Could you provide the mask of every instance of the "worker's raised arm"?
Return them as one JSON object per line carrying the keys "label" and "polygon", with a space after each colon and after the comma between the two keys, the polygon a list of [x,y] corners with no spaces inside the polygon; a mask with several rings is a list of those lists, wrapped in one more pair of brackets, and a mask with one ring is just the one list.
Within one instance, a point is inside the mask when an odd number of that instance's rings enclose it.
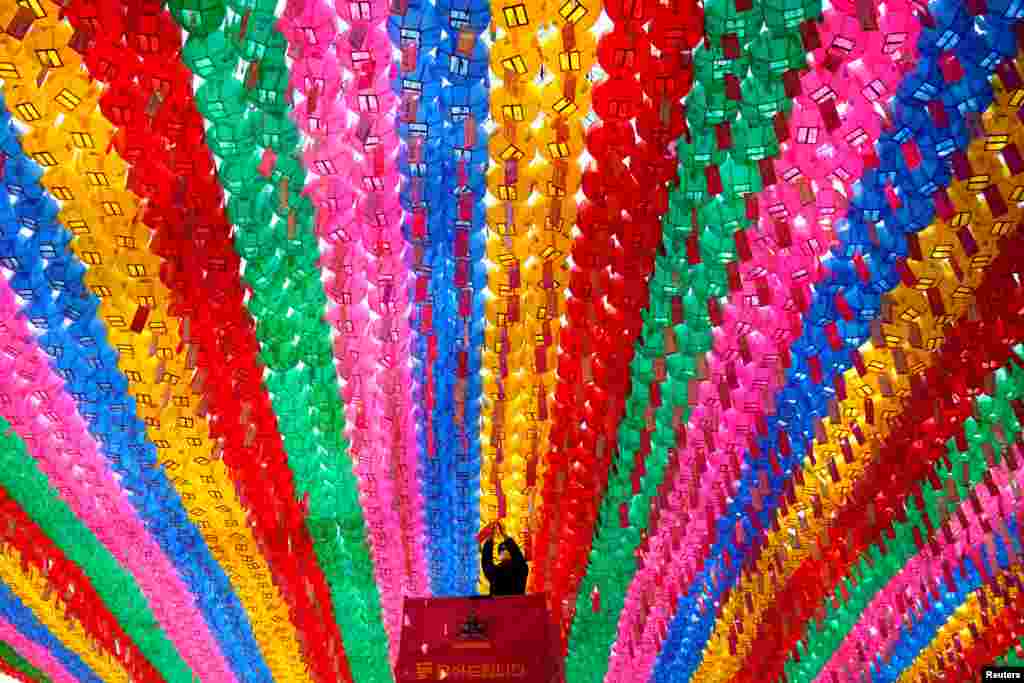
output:
{"label": "worker's raised arm", "polygon": [[491,583],[494,579],[495,567],[493,560],[493,538],[488,538],[483,545],[481,549],[481,566],[485,576]]}

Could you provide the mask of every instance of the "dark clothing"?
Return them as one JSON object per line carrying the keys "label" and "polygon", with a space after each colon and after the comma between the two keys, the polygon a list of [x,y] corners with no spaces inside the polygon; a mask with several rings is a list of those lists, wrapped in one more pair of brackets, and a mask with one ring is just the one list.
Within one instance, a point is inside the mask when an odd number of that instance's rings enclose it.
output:
{"label": "dark clothing", "polygon": [[490,596],[524,595],[526,591],[526,586],[529,569],[523,553],[513,539],[508,538],[498,548],[507,550],[512,557],[507,561],[495,564],[493,560],[493,539],[487,539],[482,548],[482,569],[490,584]]}

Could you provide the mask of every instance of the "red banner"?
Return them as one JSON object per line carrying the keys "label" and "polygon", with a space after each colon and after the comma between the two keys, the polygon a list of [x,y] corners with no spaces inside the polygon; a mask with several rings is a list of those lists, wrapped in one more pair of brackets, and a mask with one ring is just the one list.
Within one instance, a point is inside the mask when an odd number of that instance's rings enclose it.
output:
{"label": "red banner", "polygon": [[397,683],[413,683],[427,681],[508,681],[512,683],[558,683],[561,679],[560,659],[558,655],[557,632],[548,615],[544,594],[488,598],[405,599],[401,646],[395,675]]}

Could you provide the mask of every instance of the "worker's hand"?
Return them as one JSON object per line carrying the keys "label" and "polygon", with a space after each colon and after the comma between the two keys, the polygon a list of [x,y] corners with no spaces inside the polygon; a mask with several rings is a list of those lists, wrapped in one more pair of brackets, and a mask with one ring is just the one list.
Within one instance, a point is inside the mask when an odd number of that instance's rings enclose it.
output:
{"label": "worker's hand", "polygon": [[494,525],[493,523],[484,527],[477,536],[478,543],[482,545],[488,542],[493,540],[494,532]]}

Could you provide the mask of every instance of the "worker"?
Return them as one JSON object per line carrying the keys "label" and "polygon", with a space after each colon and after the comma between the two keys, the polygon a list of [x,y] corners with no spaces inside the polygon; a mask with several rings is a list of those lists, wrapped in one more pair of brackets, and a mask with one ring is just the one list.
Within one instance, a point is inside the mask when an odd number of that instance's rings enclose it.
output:
{"label": "worker", "polygon": [[483,572],[490,585],[490,596],[525,595],[529,568],[523,553],[514,539],[505,535],[502,525],[498,523],[493,526],[493,531],[500,532],[504,538],[498,546],[499,562],[495,563],[493,559],[494,537],[496,533],[489,534],[481,549],[481,561]]}

